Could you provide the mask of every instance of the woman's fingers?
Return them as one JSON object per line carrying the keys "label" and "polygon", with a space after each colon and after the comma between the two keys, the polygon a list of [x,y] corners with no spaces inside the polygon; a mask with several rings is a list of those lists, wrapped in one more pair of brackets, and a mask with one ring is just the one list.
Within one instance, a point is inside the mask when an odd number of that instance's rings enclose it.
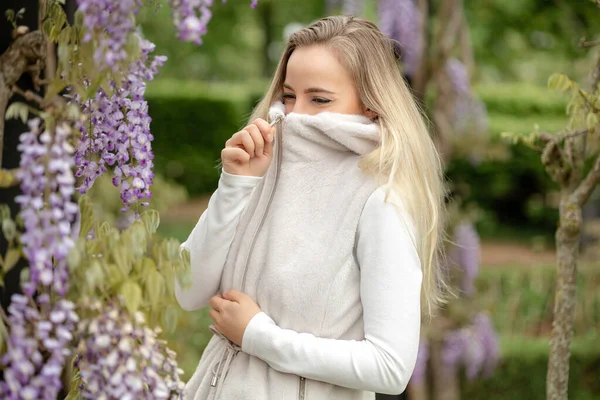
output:
{"label": "woman's fingers", "polygon": [[209,312],[209,315],[212,320],[216,323],[217,323],[220,318],[220,313],[213,309],[212,308]]}
{"label": "woman's fingers", "polygon": [[241,164],[248,163],[250,159],[250,156],[245,150],[238,147],[225,147],[221,153],[221,157],[224,162],[236,162]]}
{"label": "woman's fingers", "polygon": [[252,124],[247,127],[244,130],[248,132],[253,140],[254,146],[254,151],[253,155],[258,156],[264,155],[263,153],[265,142],[262,134],[257,125]]}
{"label": "woman's fingers", "polygon": [[260,131],[263,138],[266,143],[272,143],[273,139],[273,134],[275,129],[276,128],[271,126],[268,122],[263,119],[258,118],[252,123],[257,126]]}

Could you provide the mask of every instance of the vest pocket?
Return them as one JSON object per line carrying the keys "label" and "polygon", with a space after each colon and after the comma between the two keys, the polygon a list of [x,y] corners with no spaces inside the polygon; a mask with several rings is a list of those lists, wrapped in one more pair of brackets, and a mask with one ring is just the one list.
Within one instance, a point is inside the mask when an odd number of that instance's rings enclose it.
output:
{"label": "vest pocket", "polygon": [[302,377],[300,377],[299,380],[299,387],[298,396],[299,400],[305,400],[306,390],[306,378]]}

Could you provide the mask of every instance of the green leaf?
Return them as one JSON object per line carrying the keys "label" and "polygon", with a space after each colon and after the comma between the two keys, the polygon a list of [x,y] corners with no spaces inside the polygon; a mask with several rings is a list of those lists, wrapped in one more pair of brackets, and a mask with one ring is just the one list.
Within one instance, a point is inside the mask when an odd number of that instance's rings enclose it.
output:
{"label": "green leaf", "polygon": [[85,238],[93,227],[94,221],[93,206],[91,200],[87,195],[83,195],[79,200],[79,208],[81,216],[80,229],[79,238]]}
{"label": "green leaf", "polygon": [[164,280],[163,276],[159,273],[153,260],[146,256],[143,260],[143,270],[145,274],[145,287],[147,296],[149,300],[150,305],[152,308],[156,307],[159,303],[163,296],[164,288]]}
{"label": "green leaf", "polygon": [[124,276],[128,276],[130,274],[132,266],[131,263],[131,256],[127,247],[120,245],[114,247],[111,252],[112,256],[115,261],[116,265],[123,274]]}
{"label": "green leaf", "polygon": [[142,292],[140,286],[135,282],[128,280],[121,286],[120,293],[123,297],[126,306],[131,315],[138,310],[142,297]]}
{"label": "green leaf", "polygon": [[16,248],[10,248],[7,252],[4,259],[4,264],[3,269],[5,274],[6,273],[12,269],[16,264],[19,260],[21,256],[21,253],[20,249]]}
{"label": "green leaf", "polygon": [[599,119],[597,114],[593,112],[589,112],[586,119],[586,125],[589,130],[592,130],[599,123]]}
{"label": "green leaf", "polygon": [[0,318],[0,354],[4,354],[4,347],[8,337],[8,331],[6,326],[4,322],[4,318]]}
{"label": "green leaf", "polygon": [[180,245],[179,241],[173,238],[168,238],[162,243],[165,257],[168,260],[175,260],[179,258],[179,251]]}
{"label": "green leaf", "polygon": [[67,264],[70,270],[73,271],[78,268],[81,262],[82,256],[79,246],[75,245],[69,252],[69,253],[67,257]]}
{"label": "green leaf", "polygon": [[30,279],[30,270],[29,268],[25,268],[21,270],[20,277],[20,281],[22,284],[29,281]]}
{"label": "green leaf", "polygon": [[163,315],[163,327],[166,329],[167,333],[172,333],[175,331],[179,317],[180,312],[178,308],[172,305],[170,305],[164,310]]}
{"label": "green leaf", "polygon": [[13,103],[6,109],[5,119],[20,118],[23,123],[27,123],[28,111],[28,107],[25,103],[18,102]]}
{"label": "green leaf", "polygon": [[159,226],[160,222],[160,216],[157,210],[147,210],[140,215],[141,219],[145,226],[147,231],[151,235],[155,234]]}
{"label": "green leaf", "polygon": [[9,218],[2,220],[2,230],[4,237],[5,235],[6,240],[11,241],[16,237],[17,232],[16,225],[15,221]]}
{"label": "green leaf", "polygon": [[14,10],[10,9],[8,9],[5,11],[5,15],[9,22],[10,20],[10,22],[14,21],[15,15]]}
{"label": "green leaf", "polygon": [[191,264],[191,257],[189,249],[186,247],[180,247],[180,257],[184,264],[184,266],[186,269],[190,268]]}
{"label": "green leaf", "polygon": [[98,260],[92,260],[88,268],[86,269],[85,274],[86,283],[87,283],[89,287],[88,290],[92,291],[98,287],[102,282],[104,278],[104,271],[101,264]]}
{"label": "green leaf", "polygon": [[11,214],[9,206],[6,204],[0,204],[0,220],[3,220],[11,217]]}

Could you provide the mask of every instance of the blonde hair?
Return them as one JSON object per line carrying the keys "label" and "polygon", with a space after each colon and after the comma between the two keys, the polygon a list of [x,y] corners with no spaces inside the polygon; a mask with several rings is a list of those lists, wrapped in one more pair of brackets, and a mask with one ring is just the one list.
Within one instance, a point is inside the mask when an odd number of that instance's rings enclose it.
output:
{"label": "blonde hair", "polygon": [[295,49],[302,46],[323,45],[332,50],[340,61],[352,74],[360,99],[365,107],[377,113],[381,136],[381,145],[361,160],[361,169],[373,175],[386,190],[386,200],[403,208],[411,219],[415,235],[415,245],[420,259],[423,275],[421,295],[422,310],[430,317],[436,308],[444,302],[448,288],[442,266],[442,242],[445,219],[443,170],[440,158],[428,131],[422,114],[409,91],[401,74],[394,50],[394,43],[380,32],[374,24],[366,20],[349,16],[333,16],[319,20],[290,36],[270,87],[265,96],[255,109],[250,119],[262,118],[266,119],[270,105],[281,97],[289,58]]}

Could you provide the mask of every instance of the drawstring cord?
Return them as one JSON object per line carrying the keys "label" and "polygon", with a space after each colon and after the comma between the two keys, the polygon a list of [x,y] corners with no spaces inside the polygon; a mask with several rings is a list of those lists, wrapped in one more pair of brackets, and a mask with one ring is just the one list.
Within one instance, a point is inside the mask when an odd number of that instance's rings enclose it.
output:
{"label": "drawstring cord", "polygon": [[[213,333],[225,342],[225,348],[218,362],[214,364],[211,370],[213,374],[211,381],[211,387],[217,387],[218,385],[226,375],[234,358],[241,349],[239,346],[233,343],[228,339],[212,325],[208,327]],[[220,385],[214,398],[218,399],[222,387]]]}

